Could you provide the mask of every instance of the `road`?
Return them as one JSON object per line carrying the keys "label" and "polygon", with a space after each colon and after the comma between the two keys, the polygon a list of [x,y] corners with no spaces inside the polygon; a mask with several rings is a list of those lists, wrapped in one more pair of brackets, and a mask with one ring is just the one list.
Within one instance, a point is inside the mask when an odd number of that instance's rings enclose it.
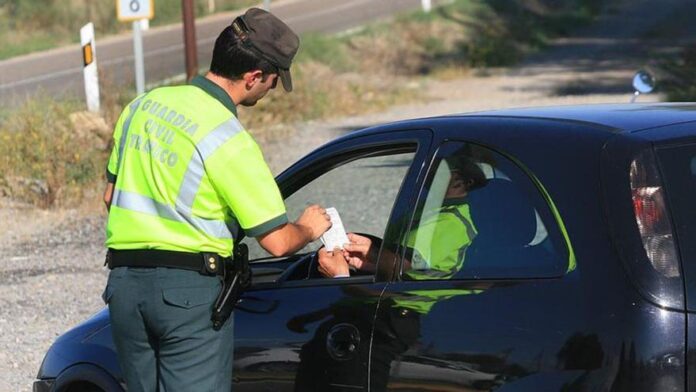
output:
{"label": "road", "polygon": [[[79,44],[67,47],[19,57],[0,62],[0,106],[15,105],[36,94],[43,94],[56,98],[71,96],[81,97],[84,93],[82,70],[82,54]],[[419,7],[421,0],[282,0],[271,2],[271,11],[285,21],[298,33],[313,32],[340,32],[374,20]],[[185,70],[182,24],[151,29],[145,32],[143,38],[146,83],[153,83],[183,74]],[[113,87],[132,86],[134,82],[133,42],[130,33],[102,39],[97,37],[96,50],[101,82]],[[196,20],[196,32],[198,52],[198,63],[201,68],[208,68],[214,42],[219,32],[234,19],[235,13],[224,13]]]}

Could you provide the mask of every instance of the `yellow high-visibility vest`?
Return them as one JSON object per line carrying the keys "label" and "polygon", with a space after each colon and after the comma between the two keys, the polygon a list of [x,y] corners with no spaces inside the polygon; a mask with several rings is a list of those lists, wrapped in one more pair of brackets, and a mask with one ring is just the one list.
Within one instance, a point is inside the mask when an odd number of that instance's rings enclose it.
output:
{"label": "yellow high-visibility vest", "polygon": [[[406,277],[413,280],[441,280],[450,279],[465,265],[466,251],[477,234],[476,229],[472,221],[468,204],[461,202],[457,203],[449,203],[426,217],[419,223],[418,228],[409,233],[406,242],[407,246],[413,249],[411,268],[403,273]],[[447,290],[418,290],[405,292],[406,296],[394,299],[396,306],[413,310],[422,314],[427,314],[437,302],[461,295],[478,294],[480,290],[445,289]]]}
{"label": "yellow high-visibility vest", "polygon": [[107,168],[107,177],[115,186],[108,219],[106,246],[115,249],[157,249],[190,252],[213,252],[225,257],[231,255],[234,239],[241,227],[248,237],[264,234],[288,221],[284,203],[274,178],[257,144],[237,119],[235,106],[224,90],[206,78],[198,76],[188,85],[158,88],[135,98],[121,114],[114,131],[114,145]]}

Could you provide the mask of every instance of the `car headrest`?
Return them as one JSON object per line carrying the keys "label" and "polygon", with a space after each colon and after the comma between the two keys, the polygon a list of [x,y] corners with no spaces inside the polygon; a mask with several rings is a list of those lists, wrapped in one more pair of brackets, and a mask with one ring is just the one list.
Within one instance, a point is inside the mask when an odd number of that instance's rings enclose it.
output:
{"label": "car headrest", "polygon": [[511,181],[502,179],[490,179],[486,185],[471,192],[468,197],[472,219],[479,236],[489,239],[494,238],[494,243],[503,246],[523,246],[529,244],[535,236],[537,228],[536,215],[533,205],[529,202],[529,197]]}

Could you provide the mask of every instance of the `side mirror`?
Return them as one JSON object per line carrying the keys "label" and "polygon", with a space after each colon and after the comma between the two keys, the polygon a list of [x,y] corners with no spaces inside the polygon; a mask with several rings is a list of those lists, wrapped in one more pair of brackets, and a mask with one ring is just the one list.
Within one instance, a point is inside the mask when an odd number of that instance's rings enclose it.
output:
{"label": "side mirror", "polygon": [[634,94],[631,100],[631,103],[635,102],[636,98],[641,94],[645,94],[649,93],[653,91],[655,87],[655,80],[653,76],[650,72],[643,70],[639,70],[634,76],[632,82],[634,90]]}

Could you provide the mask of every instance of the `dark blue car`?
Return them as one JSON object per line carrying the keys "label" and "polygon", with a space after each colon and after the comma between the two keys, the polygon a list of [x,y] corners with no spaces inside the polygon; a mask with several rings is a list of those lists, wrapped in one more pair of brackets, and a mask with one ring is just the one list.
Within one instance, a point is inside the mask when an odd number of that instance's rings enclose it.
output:
{"label": "dark blue car", "polygon": [[[234,315],[235,343],[234,391],[250,391],[696,391],[696,121],[696,104],[636,104],[522,109],[404,121],[353,132],[314,151],[277,177],[291,217],[296,216],[309,202],[337,208],[347,231],[363,234],[373,241],[372,254],[378,265],[374,272],[356,270],[347,278],[325,278],[319,273],[316,243],[287,258],[270,258],[250,239],[254,284],[238,305]],[[61,336],[47,352],[33,391],[122,391],[124,387],[111,338],[107,309]],[[449,196],[457,158],[486,180],[455,201]],[[466,236],[433,224],[433,213],[455,204],[468,225]]]}

